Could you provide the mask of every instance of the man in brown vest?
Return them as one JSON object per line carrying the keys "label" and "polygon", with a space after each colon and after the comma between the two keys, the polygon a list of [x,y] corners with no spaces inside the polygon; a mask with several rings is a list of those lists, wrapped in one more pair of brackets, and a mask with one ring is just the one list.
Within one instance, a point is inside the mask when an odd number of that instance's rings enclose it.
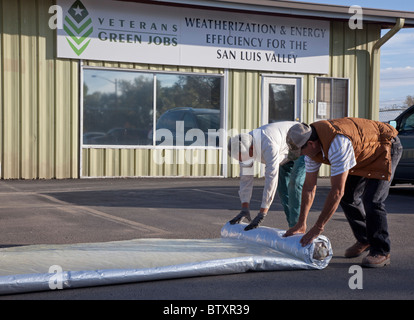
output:
{"label": "man in brown vest", "polygon": [[331,189],[323,209],[314,226],[302,237],[301,242],[304,247],[319,235],[340,204],[344,211],[357,242],[345,251],[345,257],[356,257],[369,250],[369,254],[362,261],[362,266],[373,267],[381,267],[390,263],[390,243],[387,222],[387,215],[384,203],[387,197],[394,172],[402,153],[402,146],[397,136],[398,132],[390,125],[376,121],[358,118],[343,118],[338,119],[318,121],[309,125],[299,123],[291,128],[287,135],[287,142],[291,152],[297,155],[305,155],[306,176],[302,192],[302,203],[300,216],[297,224],[286,232],[285,236],[290,236],[297,233],[305,233],[307,216],[314,200],[319,168],[322,162],[331,166]]}

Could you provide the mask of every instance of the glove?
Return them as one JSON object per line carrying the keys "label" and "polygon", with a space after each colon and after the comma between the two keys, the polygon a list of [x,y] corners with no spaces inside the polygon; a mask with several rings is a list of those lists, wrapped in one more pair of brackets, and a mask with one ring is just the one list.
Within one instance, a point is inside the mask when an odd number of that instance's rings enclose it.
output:
{"label": "glove", "polygon": [[257,216],[253,219],[249,225],[244,228],[245,232],[246,231],[257,228],[262,222],[264,219],[266,215],[265,213],[259,212]]}
{"label": "glove", "polygon": [[243,208],[238,215],[228,222],[233,225],[233,224],[237,224],[240,223],[245,217],[250,223],[251,219],[250,214],[250,210],[247,208]]}

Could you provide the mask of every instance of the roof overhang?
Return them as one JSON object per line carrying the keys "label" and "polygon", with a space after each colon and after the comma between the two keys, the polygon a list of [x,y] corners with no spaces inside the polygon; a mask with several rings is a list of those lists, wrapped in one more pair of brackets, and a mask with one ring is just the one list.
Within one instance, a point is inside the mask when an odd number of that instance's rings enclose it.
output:
{"label": "roof overhang", "polygon": [[[246,12],[259,14],[276,15],[291,16],[315,19],[333,20],[348,21],[354,14],[349,12],[349,6],[330,5],[324,4],[299,2],[295,1],[285,1],[281,0],[277,1],[267,0],[143,0],[115,0],[121,1],[147,3],[209,9],[216,10],[226,10],[240,12]],[[405,18],[404,28],[414,27],[414,12],[404,11],[363,8],[363,19],[365,23],[369,23],[380,24],[382,29],[388,29],[393,27],[397,22],[398,18]]]}

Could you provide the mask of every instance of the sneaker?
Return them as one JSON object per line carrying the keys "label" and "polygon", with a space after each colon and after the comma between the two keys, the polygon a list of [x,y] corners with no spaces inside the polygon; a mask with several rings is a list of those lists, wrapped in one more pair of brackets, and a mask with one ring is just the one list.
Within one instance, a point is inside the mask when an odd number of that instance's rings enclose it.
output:
{"label": "sneaker", "polygon": [[257,228],[261,223],[264,220],[265,216],[264,214],[260,213],[251,221],[251,223],[243,229],[246,231]]}
{"label": "sneaker", "polygon": [[362,261],[362,266],[366,267],[375,268],[383,267],[390,264],[390,254],[385,255],[375,254],[369,254],[369,255],[365,257]]}
{"label": "sneaker", "polygon": [[370,247],[369,243],[365,244],[360,242],[356,242],[355,244],[347,249],[346,248],[345,254],[344,254],[346,258],[351,258],[360,256],[363,252],[367,251]]}

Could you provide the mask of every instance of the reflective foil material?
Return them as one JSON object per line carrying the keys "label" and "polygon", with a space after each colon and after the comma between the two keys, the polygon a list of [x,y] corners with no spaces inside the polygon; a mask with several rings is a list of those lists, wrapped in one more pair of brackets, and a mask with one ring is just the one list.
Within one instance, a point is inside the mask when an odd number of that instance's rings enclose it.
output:
{"label": "reflective foil material", "polygon": [[261,227],[247,232],[243,230],[246,224],[226,225],[221,229],[221,239],[142,239],[101,243],[92,243],[65,245],[33,245],[0,249],[0,294],[14,293],[94,286],[197,276],[231,274],[249,271],[267,271],[305,269],[324,269],[332,258],[331,243],[322,235],[307,247],[302,247],[299,242],[301,235],[283,238],[284,231],[265,227]]}
{"label": "reflective foil material", "polygon": [[[233,225],[227,224],[222,228],[221,235],[224,238],[229,238],[236,239],[263,245],[271,248],[277,251],[280,256],[287,254],[292,261],[292,269],[293,267],[293,260],[297,260],[297,263],[304,262],[303,269],[324,269],[329,263],[333,255],[331,244],[328,238],[322,235],[321,235],[310,244],[304,247],[300,243],[300,239],[304,235],[300,234],[289,237],[283,237],[286,231],[267,227],[262,227],[248,231],[244,231],[245,224],[237,224]],[[287,263],[286,268],[290,267]]]}

